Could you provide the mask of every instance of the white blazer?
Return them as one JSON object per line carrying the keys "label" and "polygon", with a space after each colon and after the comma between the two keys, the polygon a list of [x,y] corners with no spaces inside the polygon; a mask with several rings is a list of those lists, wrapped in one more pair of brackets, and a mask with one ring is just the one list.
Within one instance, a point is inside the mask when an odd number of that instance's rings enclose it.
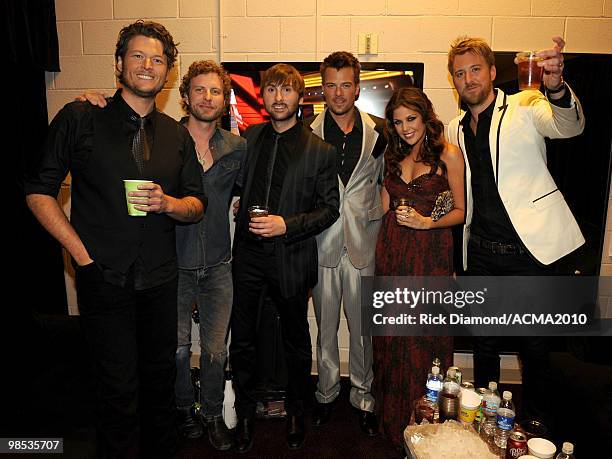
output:
{"label": "white blazer", "polygon": [[[568,138],[581,134],[585,123],[581,105],[571,89],[571,108],[559,107],[550,103],[541,92],[532,90],[508,96],[498,89],[489,134],[489,143],[495,180],[502,202],[514,228],[527,250],[542,264],[548,265],[584,244],[585,240],[562,194],[558,189],[547,168],[545,138]],[[459,146],[464,156],[465,161],[467,200],[466,217],[463,233],[463,260],[464,270],[468,267],[467,252],[473,208],[470,167],[465,146],[463,127],[460,122],[465,112],[450,121],[447,133],[449,142]]]}

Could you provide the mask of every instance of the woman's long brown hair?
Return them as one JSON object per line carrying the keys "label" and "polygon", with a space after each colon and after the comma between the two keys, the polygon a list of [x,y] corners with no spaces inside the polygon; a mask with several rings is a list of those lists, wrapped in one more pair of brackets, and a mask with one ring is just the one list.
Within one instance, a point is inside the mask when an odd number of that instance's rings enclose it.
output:
{"label": "woman's long brown hair", "polygon": [[446,167],[441,157],[445,147],[445,141],[443,136],[444,126],[435,112],[431,102],[423,91],[414,87],[403,87],[395,90],[385,109],[385,134],[387,141],[387,148],[385,152],[385,175],[394,174],[401,177],[401,168],[399,164],[402,160],[411,154],[413,147],[409,145],[400,138],[395,129],[393,122],[393,111],[402,106],[418,112],[421,116],[425,125],[426,136],[423,142],[418,156],[415,161],[430,165],[430,173],[436,173],[439,167],[446,175]]}

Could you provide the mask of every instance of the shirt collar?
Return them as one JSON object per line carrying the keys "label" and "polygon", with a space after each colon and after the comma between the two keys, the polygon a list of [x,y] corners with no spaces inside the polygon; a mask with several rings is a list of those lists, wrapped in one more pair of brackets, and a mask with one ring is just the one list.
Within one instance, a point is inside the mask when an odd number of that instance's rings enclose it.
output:
{"label": "shirt collar", "polygon": [[[355,119],[352,130],[349,134],[353,133],[356,134],[361,134],[363,130],[363,126],[362,121],[359,110],[354,106],[354,111]],[[340,131],[344,136],[344,133],[338,125],[332,115],[330,110],[328,108],[325,112],[325,119],[324,124],[327,128],[331,128]]]}
{"label": "shirt collar", "polygon": [[301,121],[297,120],[299,121],[289,129],[281,133],[276,133],[270,122],[269,125],[268,135],[271,137],[275,133],[280,137],[278,138],[287,141],[294,142],[297,138],[299,132],[300,132],[302,125]]}
{"label": "shirt collar", "polygon": [[[488,118],[488,119],[492,118],[493,112],[496,104],[497,98],[497,90],[494,90],[495,97],[488,107],[478,115],[478,119]],[[472,117],[471,111],[468,108],[465,115],[460,122],[464,127],[469,125]]]}
{"label": "shirt collar", "polygon": [[[229,152],[231,150],[225,144],[224,138],[220,128],[219,128],[218,123],[215,127],[215,131],[209,141],[209,146],[214,162]],[[186,124],[189,120],[189,116],[185,116],[180,119],[179,123],[186,128]]]}
{"label": "shirt collar", "polygon": [[[215,125],[215,130],[212,137],[211,138],[210,143],[215,143],[221,141],[223,137],[220,131],[219,125]],[[180,119],[179,123],[185,127],[187,129],[186,125],[189,119],[189,116],[184,116]]]}
{"label": "shirt collar", "polygon": [[[115,93],[113,97],[113,102],[117,104],[117,106],[126,119],[127,120],[137,124],[138,119],[141,118],[139,114],[134,111],[125,100],[121,97],[121,93],[122,89],[120,87]],[[152,111],[144,117],[145,119],[145,124],[150,125],[154,125],[157,112],[155,104]]]}

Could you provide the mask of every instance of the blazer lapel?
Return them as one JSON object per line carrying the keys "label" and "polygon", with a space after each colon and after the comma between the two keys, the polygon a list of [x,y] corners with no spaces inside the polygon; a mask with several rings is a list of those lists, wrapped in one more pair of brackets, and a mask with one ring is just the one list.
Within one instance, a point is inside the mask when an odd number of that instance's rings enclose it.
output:
{"label": "blazer lapel", "polygon": [[[327,109],[318,115],[311,124],[310,127],[313,133],[321,139],[325,140],[324,133],[324,124],[325,116]],[[339,188],[341,195],[345,191],[345,187],[342,181],[339,176],[338,184],[339,182]]]}
{"label": "blazer lapel", "polygon": [[247,138],[247,174],[244,186],[243,188],[245,192],[241,198],[242,202],[248,202],[248,197],[251,188],[254,175],[255,165],[260,154],[263,141],[263,133],[268,123],[262,123],[261,125],[257,125],[250,129],[254,130],[248,133]]}
{"label": "blazer lapel", "polygon": [[507,108],[507,96],[501,89],[497,89],[497,94],[494,111],[492,115],[491,126],[489,133],[489,142],[493,171],[496,184],[497,186],[499,179],[500,151],[499,151],[501,127]]}
{"label": "blazer lapel", "polygon": [[318,115],[316,117],[311,124],[310,127],[313,133],[319,137],[319,138],[324,139],[324,122],[326,110]]}
{"label": "blazer lapel", "polygon": [[358,110],[358,113],[361,118],[362,124],[362,145],[360,158],[345,188],[348,190],[355,181],[357,176],[366,165],[373,150],[379,135],[375,130],[375,124],[368,114]]}

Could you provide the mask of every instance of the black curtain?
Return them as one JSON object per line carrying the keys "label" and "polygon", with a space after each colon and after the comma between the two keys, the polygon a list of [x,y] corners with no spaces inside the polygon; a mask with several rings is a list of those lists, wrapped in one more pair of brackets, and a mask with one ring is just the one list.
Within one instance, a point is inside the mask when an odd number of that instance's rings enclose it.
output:
{"label": "black curtain", "polygon": [[11,227],[15,232],[9,243],[13,259],[7,263],[11,272],[13,280],[8,286],[16,303],[10,307],[19,308],[21,312],[39,312],[55,314],[67,314],[67,303],[65,290],[61,247],[39,224],[26,206],[23,183],[26,173],[37,163],[47,131],[48,123],[45,71],[60,71],[54,0],[3,0],[0,17],[9,64],[2,78],[4,92],[3,103],[8,120],[3,123],[4,157],[14,158],[13,171],[15,181],[11,193],[16,204],[15,223],[10,219]]}

